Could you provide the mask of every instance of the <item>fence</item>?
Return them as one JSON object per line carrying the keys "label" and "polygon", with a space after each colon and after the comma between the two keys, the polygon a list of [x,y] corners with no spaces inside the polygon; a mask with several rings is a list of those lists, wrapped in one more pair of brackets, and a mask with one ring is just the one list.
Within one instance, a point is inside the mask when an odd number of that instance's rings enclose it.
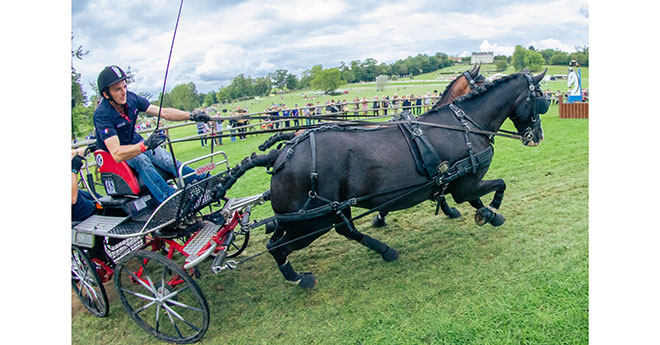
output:
{"label": "fence", "polygon": [[559,118],[570,118],[589,119],[589,102],[584,102],[564,103],[562,94],[559,97]]}

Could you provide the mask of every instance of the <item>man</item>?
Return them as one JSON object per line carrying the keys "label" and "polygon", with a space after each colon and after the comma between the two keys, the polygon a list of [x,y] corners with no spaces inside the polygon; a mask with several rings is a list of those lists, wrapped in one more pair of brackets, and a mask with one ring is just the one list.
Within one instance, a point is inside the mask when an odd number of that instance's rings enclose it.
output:
{"label": "man", "polygon": [[[138,112],[145,112],[152,115],[158,115],[159,110],[162,118],[172,121],[179,121],[192,120],[198,122],[208,122],[211,118],[205,113],[201,112],[193,114],[172,108],[163,108],[150,104],[147,99],[127,90],[126,80],[128,77],[121,68],[114,66],[107,66],[100,73],[97,80],[99,92],[103,98],[94,112],[93,119],[95,127],[98,148],[108,151],[117,162],[126,161],[142,178],[146,186],[154,197],[161,202],[176,191],[156,171],[156,166],[176,176],[180,162],[174,167],[172,156],[165,150],[159,147],[166,139],[166,135],[156,131],[145,140],[135,131],[135,126]],[[193,172],[193,168],[185,167],[182,174],[186,175]]]}
{"label": "man", "polygon": [[86,191],[82,191],[78,189],[78,181],[77,176],[83,164],[82,159],[84,148],[72,151],[72,170],[71,191],[72,193],[71,198],[72,220],[74,222],[83,221],[95,213],[96,209],[95,201],[92,195]]}

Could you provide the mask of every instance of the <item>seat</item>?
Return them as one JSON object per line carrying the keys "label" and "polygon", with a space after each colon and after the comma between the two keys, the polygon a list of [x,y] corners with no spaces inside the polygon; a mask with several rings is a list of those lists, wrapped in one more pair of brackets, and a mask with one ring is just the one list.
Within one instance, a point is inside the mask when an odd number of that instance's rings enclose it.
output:
{"label": "seat", "polygon": [[[135,170],[130,167],[126,162],[116,162],[110,153],[104,150],[99,149],[94,152],[96,163],[101,174],[101,180],[103,183],[107,194],[114,197],[133,196],[139,196],[149,193],[143,181],[138,175]],[[157,172],[166,180],[175,178],[168,173],[155,166]]]}

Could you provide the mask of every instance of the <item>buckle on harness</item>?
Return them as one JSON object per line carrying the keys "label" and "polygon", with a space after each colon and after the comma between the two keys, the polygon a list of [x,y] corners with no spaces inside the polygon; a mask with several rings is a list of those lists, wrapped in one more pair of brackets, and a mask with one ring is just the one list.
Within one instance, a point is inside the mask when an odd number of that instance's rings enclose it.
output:
{"label": "buckle on harness", "polygon": [[439,174],[443,174],[447,171],[449,170],[449,165],[448,161],[444,161],[438,165],[437,170]]}

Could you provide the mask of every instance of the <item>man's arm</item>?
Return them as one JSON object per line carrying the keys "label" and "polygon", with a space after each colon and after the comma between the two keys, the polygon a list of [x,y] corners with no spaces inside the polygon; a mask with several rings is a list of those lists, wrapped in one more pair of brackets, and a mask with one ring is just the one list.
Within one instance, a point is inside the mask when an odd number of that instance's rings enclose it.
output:
{"label": "man's arm", "polygon": [[105,144],[113,158],[117,163],[133,158],[137,156],[143,152],[143,147],[144,141],[137,144],[129,145],[121,145],[117,136],[113,136],[104,140]]}
{"label": "man's arm", "polygon": [[191,113],[172,108],[161,108],[157,106],[153,105],[149,105],[149,106],[145,112],[151,115],[157,116],[160,108],[161,112],[161,117],[167,120],[174,121],[182,121],[189,120]]}

